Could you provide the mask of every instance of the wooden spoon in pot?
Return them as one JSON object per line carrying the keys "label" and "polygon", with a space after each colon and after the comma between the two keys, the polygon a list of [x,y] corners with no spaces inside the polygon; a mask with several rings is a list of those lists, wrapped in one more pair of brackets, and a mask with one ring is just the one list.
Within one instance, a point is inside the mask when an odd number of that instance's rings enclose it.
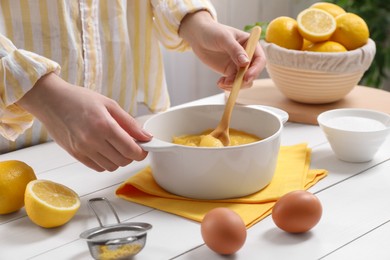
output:
{"label": "wooden spoon in pot", "polygon": [[[229,96],[226,104],[225,109],[220,122],[216,129],[210,133],[211,136],[220,140],[224,146],[228,146],[230,143],[229,132],[230,120],[233,108],[237,99],[239,91],[241,87],[244,75],[248,68],[250,64],[246,66],[239,69],[237,73]],[[245,50],[246,50],[249,60],[252,60],[253,55],[255,51],[256,46],[259,40],[261,32],[261,28],[259,26],[255,26],[251,31]]]}

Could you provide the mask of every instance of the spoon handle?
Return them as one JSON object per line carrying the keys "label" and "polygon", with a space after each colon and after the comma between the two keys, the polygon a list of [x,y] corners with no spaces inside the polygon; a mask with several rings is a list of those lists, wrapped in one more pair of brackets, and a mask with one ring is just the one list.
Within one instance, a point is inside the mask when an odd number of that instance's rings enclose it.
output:
{"label": "spoon handle", "polygon": [[[234,82],[225,107],[224,114],[222,118],[225,118],[225,121],[226,127],[229,127],[231,114],[237,98],[238,96],[239,91],[241,87],[244,75],[250,65],[250,63],[245,67],[241,67],[238,71],[235,78]],[[246,48],[245,49],[247,53],[249,60],[251,61],[261,34],[261,29],[259,26],[255,26],[251,31],[250,36],[247,42]]]}

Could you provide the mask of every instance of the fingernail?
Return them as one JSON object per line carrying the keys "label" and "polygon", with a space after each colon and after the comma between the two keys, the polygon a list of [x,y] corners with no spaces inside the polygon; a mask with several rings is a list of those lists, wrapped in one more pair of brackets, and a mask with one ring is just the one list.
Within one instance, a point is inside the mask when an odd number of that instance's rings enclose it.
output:
{"label": "fingernail", "polygon": [[251,76],[245,79],[246,84],[247,83],[251,82],[255,79],[253,78],[255,77]]}
{"label": "fingernail", "polygon": [[154,137],[153,136],[152,134],[144,129],[142,129],[142,133],[146,136],[150,138]]}
{"label": "fingernail", "polygon": [[249,62],[249,60],[247,56],[243,54],[241,54],[238,56],[238,60],[241,64],[245,64]]}
{"label": "fingernail", "polygon": [[217,85],[218,85],[222,84],[224,79],[222,78],[221,78],[217,81]]}
{"label": "fingernail", "polygon": [[231,86],[233,84],[234,80],[227,78],[226,78],[224,82],[224,85],[229,86]]}

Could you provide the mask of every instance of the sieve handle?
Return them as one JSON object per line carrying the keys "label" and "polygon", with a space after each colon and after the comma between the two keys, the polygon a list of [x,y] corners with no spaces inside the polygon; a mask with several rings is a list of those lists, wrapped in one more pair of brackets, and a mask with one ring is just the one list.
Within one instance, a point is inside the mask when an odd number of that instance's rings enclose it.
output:
{"label": "sieve handle", "polygon": [[103,223],[100,218],[99,215],[96,210],[96,205],[94,205],[98,202],[105,202],[109,207],[114,215],[116,219],[118,224],[120,224],[120,221],[118,216],[115,210],[112,205],[107,198],[103,197],[99,197],[97,198],[93,198],[88,201],[88,204],[90,208],[91,208],[101,227],[104,227]]}

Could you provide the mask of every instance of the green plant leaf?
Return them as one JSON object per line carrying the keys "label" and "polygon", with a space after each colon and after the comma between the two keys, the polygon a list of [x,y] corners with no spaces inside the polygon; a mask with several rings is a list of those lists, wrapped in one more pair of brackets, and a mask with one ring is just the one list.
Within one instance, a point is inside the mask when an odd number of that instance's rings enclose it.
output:
{"label": "green plant leaf", "polygon": [[370,38],[374,40],[376,44],[376,54],[373,62],[362,78],[361,82],[369,86],[377,88],[381,88],[384,80],[388,78],[388,74],[390,70],[390,2],[381,0],[329,0],[325,2],[333,3],[342,7],[348,12],[355,13],[364,19],[369,28],[370,34]]}
{"label": "green plant leaf", "polygon": [[261,27],[262,31],[261,30],[261,35],[260,39],[265,39],[265,38],[267,27],[269,23],[265,22],[256,22],[256,23],[251,25],[247,25],[244,27],[244,31],[249,32],[253,27],[257,26]]}

